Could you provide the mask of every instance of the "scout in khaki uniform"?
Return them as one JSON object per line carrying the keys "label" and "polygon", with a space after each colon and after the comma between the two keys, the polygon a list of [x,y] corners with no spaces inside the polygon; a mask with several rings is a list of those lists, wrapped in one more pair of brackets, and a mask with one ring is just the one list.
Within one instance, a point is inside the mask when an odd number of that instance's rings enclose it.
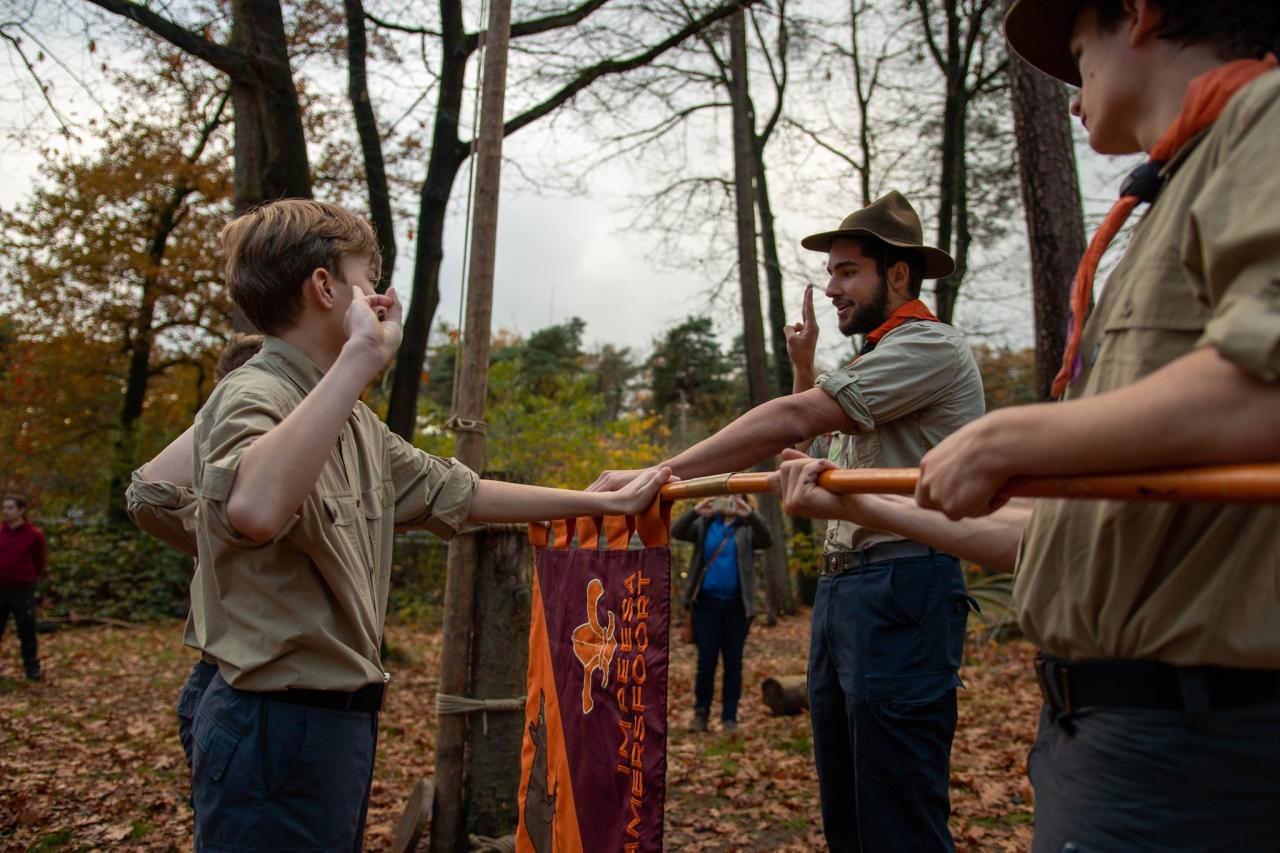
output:
{"label": "scout in khaki uniform", "polygon": [[[1036,794],[1035,850],[1280,850],[1280,507],[1047,500],[996,509],[992,497],[1009,476],[1085,473],[1280,459],[1280,173],[1275,163],[1280,130],[1280,76],[1273,51],[1280,47],[1280,5],[1273,0],[1204,3],[1179,0],[1017,0],[1005,18],[1011,48],[1041,70],[1080,88],[1071,105],[1097,151],[1111,155],[1145,151],[1151,160],[1132,177],[1082,262],[1072,306],[1077,320],[1057,384],[1066,402],[1001,410],[965,427],[925,457],[917,507],[887,498],[838,498],[815,487],[821,463],[788,461],[778,479],[791,511],[843,514],[1011,568],[1016,560],[1015,603],[1021,628],[1044,651],[1037,669],[1046,704],[1028,766]],[[1090,313],[1090,285],[1106,242],[1139,204],[1148,204],[1127,248]]]}
{"label": "scout in khaki uniform", "polygon": [[[229,224],[222,234],[228,284],[237,306],[267,336],[260,353],[219,383],[191,429],[144,468],[147,478],[192,488],[196,505],[193,523],[198,561],[192,588],[193,645],[216,661],[218,671],[200,696],[192,724],[192,785],[196,849],[361,849],[376,745],[377,715],[388,678],[378,654],[387,602],[393,528],[422,527],[448,538],[466,523],[636,512],[649,504],[667,473],[661,471],[616,497],[483,481],[459,463],[430,456],[399,439],[358,398],[394,354],[401,338],[401,307],[394,293],[375,294],[380,255],[369,224],[338,207],[309,200],[284,200],[257,207]],[[156,512],[137,514],[151,528]]]}
{"label": "scout in khaki uniform", "polygon": [[[840,520],[830,525],[813,614],[808,686],[825,836],[833,851],[917,851],[954,849],[949,830],[949,754],[956,723],[956,692],[969,604],[958,561],[932,547],[883,530]],[[811,290],[805,296],[804,321],[786,330],[795,370],[795,393],[765,403],[663,465],[684,478],[746,468],[795,445],[835,432],[835,440],[815,443],[845,468],[913,466],[944,437],[983,414],[983,391],[977,367],[962,336],[933,316],[918,298],[923,279],[947,276],[955,265],[945,252],[923,245],[921,221],[903,195],[893,192],[845,218],[838,228],[803,239],[804,248],[828,254],[826,294],[836,309],[841,333],[866,336],[858,357],[848,366],[815,377],[814,356],[818,332]],[[617,488],[638,472],[605,472],[592,488]]]}

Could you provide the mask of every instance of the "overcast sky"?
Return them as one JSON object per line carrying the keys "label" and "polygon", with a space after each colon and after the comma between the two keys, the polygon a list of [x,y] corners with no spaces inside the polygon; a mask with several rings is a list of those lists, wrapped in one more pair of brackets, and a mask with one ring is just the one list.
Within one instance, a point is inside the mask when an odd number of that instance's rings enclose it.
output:
{"label": "overcast sky", "polygon": [[[711,313],[725,342],[741,332],[741,319],[736,310],[737,286],[727,287],[716,300],[710,292],[719,275],[694,269],[653,234],[628,230],[635,212],[627,203],[648,177],[623,162],[591,176],[581,194],[539,193],[517,175],[504,175],[499,226],[493,325],[524,334],[577,315],[585,320],[588,345],[611,343],[645,353],[663,330],[691,314]],[[1026,346],[1032,339],[1028,270],[1023,245],[1023,222],[1018,221],[1008,245],[989,248],[957,311],[957,324],[963,331],[981,333],[996,344]],[[774,177],[779,239],[789,275],[786,290],[788,320],[797,318],[805,283],[824,284],[824,256],[799,251],[798,240],[805,234],[833,227],[856,206],[856,190],[850,185],[844,202],[839,187],[829,188],[831,210],[824,215],[814,211],[811,198],[788,195],[785,175]],[[38,99],[32,98],[25,69],[10,50],[0,68],[0,103],[5,113],[0,125],[7,137],[0,148],[0,207],[9,210],[30,191],[41,154],[13,137],[40,120]],[[446,228],[445,258],[441,274],[441,300],[436,320],[456,325],[461,287],[465,169],[455,188],[453,209]],[[1095,214],[1113,199],[1117,165],[1081,150],[1087,209]],[[505,156],[520,163],[545,158],[548,146],[564,147],[564,138],[549,139],[547,129],[536,123],[506,141]],[[52,94],[75,121],[86,121],[101,110],[86,94],[62,78]],[[837,361],[848,348],[835,331],[834,314],[824,298],[817,301],[826,360]],[[60,59],[91,80],[95,61],[74,38],[51,44]],[[403,238],[411,223],[402,224],[396,282],[406,294],[414,250]],[[97,101],[111,105],[111,92],[99,90]],[[12,94],[26,86],[26,98]],[[732,234],[731,221],[721,231]]]}

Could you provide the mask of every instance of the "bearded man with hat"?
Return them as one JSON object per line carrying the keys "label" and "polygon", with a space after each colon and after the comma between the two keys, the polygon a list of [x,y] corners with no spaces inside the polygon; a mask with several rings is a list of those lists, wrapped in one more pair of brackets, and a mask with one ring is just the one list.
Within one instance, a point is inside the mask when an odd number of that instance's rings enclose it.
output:
{"label": "bearded man with hat", "polygon": [[[1045,705],[1027,766],[1036,793],[1034,851],[1149,850],[1280,850],[1280,506],[1041,499],[1029,513],[993,498],[1008,478],[1280,460],[1280,173],[1275,163],[1280,130],[1280,4],[1273,0],[1015,0],[1004,21],[1011,48],[1036,68],[1078,88],[1070,104],[1098,153],[1147,153],[1090,245],[1074,280],[1070,338],[1053,393],[1065,402],[1003,409],[964,427],[924,457],[916,505],[885,498],[840,498],[815,487],[819,463],[789,462],[779,474],[789,511],[835,514],[894,529],[965,555],[1004,553],[1015,572],[1014,603],[1021,630],[1043,650],[1036,667]],[[1139,205],[1147,206],[1095,306],[1093,278],[1108,244]]]}
{"label": "bearded man with hat", "polygon": [[[919,851],[955,849],[949,831],[949,755],[956,724],[956,690],[970,603],[957,558],[900,535],[839,520],[829,524],[813,616],[808,681],[813,737],[825,834],[832,851]],[[788,347],[795,369],[795,392],[756,407],[705,440],[661,464],[683,478],[745,469],[794,446],[806,446],[846,467],[911,467],[948,435],[984,413],[982,379],[966,342],[953,328],[938,321],[919,298],[923,279],[949,276],[955,264],[944,251],[924,245],[920,217],[901,194],[892,192],[847,217],[837,229],[805,237],[802,247],[827,255],[827,296],[836,310],[841,333],[865,336],[857,357],[849,365],[817,376],[813,365],[818,332],[811,287],[805,291],[803,321],[787,328]],[[619,489],[639,472],[607,470],[591,487],[598,490]]]}

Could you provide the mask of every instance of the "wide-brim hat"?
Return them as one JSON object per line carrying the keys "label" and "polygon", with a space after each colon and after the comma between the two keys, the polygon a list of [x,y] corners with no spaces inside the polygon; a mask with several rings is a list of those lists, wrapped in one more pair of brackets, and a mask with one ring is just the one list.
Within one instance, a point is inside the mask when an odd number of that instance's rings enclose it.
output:
{"label": "wide-brim hat", "polygon": [[1004,30],[1008,42],[1013,51],[1037,69],[1073,86],[1081,86],[1081,80],[1077,63],[1070,50],[1070,43],[1076,17],[1087,0],[1015,0],[1004,17]]}
{"label": "wide-brim hat", "polygon": [[800,241],[803,248],[821,252],[829,252],[832,243],[839,238],[872,238],[899,248],[915,250],[924,260],[924,279],[944,278],[954,272],[955,262],[945,251],[923,244],[923,229],[919,216],[902,194],[896,191],[891,191],[869,205],[847,216],[837,229],[807,236]]}

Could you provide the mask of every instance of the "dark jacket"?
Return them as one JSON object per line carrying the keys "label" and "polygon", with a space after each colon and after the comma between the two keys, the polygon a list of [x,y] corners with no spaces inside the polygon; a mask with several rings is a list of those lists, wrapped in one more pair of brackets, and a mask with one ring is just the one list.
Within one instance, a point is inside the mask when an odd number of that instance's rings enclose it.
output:
{"label": "dark jacket", "polygon": [[0,522],[0,586],[23,586],[35,583],[45,567],[45,539],[40,529],[26,520],[16,529]]}
{"label": "dark jacket", "polygon": [[[754,613],[755,589],[754,550],[768,548],[772,543],[771,535],[761,516],[753,511],[745,520],[739,519],[734,526],[734,539],[737,551],[739,582],[745,613],[750,618]],[[688,570],[688,579],[682,602],[687,610],[696,599],[707,568],[704,564],[703,547],[710,518],[698,515],[694,510],[689,510],[677,519],[671,526],[672,536],[680,540],[695,543]]]}

